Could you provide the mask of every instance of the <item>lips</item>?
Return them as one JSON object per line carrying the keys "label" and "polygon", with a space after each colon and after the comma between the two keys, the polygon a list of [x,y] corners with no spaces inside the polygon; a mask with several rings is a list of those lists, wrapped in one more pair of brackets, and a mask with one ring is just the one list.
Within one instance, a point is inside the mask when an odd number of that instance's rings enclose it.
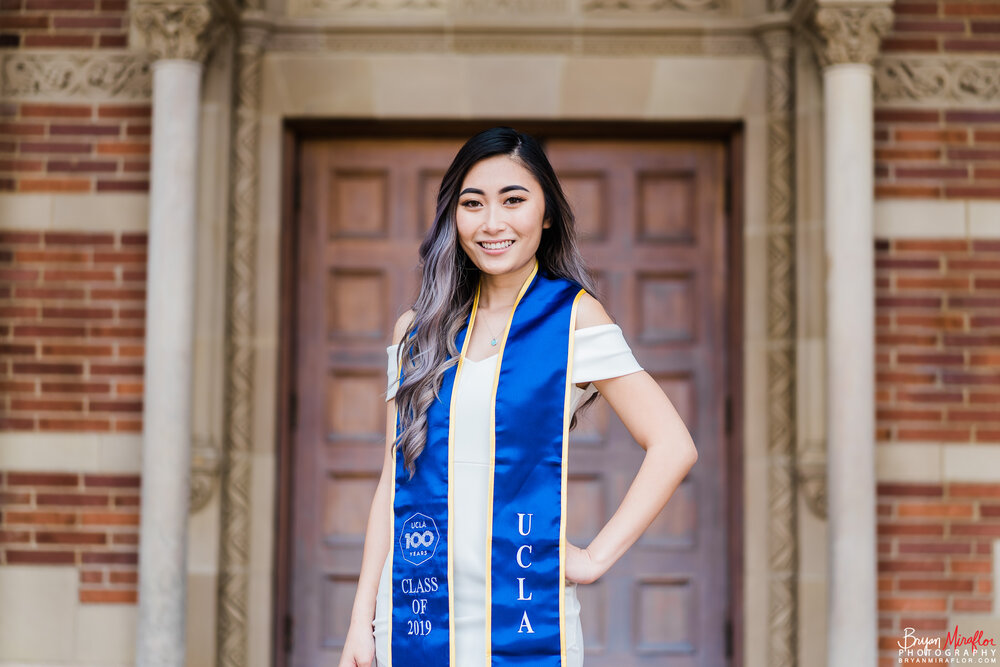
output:
{"label": "lips", "polygon": [[477,242],[482,248],[489,250],[502,250],[512,245],[515,241],[509,239],[491,242],[485,242],[483,241]]}

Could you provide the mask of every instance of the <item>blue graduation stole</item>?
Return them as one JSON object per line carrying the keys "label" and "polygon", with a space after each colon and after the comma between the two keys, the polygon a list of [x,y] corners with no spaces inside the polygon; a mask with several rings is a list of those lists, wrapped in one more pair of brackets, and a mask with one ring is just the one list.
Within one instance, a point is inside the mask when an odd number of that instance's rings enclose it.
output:
{"label": "blue graduation stole", "polygon": [[[520,290],[499,348],[490,423],[491,472],[488,492],[485,632],[487,650],[482,666],[530,665],[534,667],[561,667],[565,662],[565,524],[573,343],[577,303],[585,290],[570,280],[541,274],[537,262]],[[450,519],[455,501],[449,479],[453,469],[454,433],[454,388],[468,346],[467,333],[474,325],[479,300],[480,282],[467,323],[456,335],[456,347],[462,351],[458,364],[445,371],[438,398],[428,410],[427,444],[417,459],[415,476],[410,480],[401,456],[394,452],[393,543],[390,553],[392,576],[392,619],[389,630],[389,663],[404,667],[476,667],[456,663],[453,612],[453,561],[451,545],[456,538]]]}

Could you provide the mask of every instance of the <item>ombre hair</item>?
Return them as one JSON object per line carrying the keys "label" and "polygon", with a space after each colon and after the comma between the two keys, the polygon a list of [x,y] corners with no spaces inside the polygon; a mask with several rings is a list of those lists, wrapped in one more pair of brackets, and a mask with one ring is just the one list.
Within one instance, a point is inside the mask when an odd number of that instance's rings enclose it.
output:
{"label": "ombre hair", "polygon": [[[504,154],[531,172],[544,191],[544,219],[551,220],[551,227],[544,228],[536,255],[539,273],[574,281],[596,298],[596,290],[577,246],[574,215],[548,159],[536,139],[504,125],[486,130],[470,138],[459,150],[443,178],[439,189],[434,222],[419,248],[421,287],[413,309],[415,313],[400,342],[397,352],[397,367],[402,369],[403,380],[395,396],[401,431],[395,445],[403,452],[404,464],[411,477],[415,474],[415,461],[426,445],[428,410],[437,398],[445,370],[457,364],[460,353],[454,341],[470,314],[481,272],[462,249],[458,238],[456,216],[461,185],[470,169],[484,159]],[[581,407],[588,405],[597,398],[595,393]],[[574,428],[577,420],[574,413],[569,428]]]}

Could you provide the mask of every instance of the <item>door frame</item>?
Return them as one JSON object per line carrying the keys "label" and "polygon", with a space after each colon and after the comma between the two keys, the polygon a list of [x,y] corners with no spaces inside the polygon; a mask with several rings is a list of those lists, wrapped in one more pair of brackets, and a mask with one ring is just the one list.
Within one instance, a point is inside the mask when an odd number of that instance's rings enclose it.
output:
{"label": "door frame", "polygon": [[277,446],[273,596],[272,665],[286,667],[293,634],[290,600],[295,421],[298,407],[295,397],[295,323],[298,317],[296,256],[298,235],[297,222],[301,176],[298,170],[302,142],[315,139],[366,138],[394,139],[433,138],[463,139],[495,125],[510,125],[539,139],[573,139],[721,141],[725,147],[724,214],[726,218],[727,301],[724,313],[726,365],[724,376],[728,393],[722,397],[727,418],[723,448],[730,491],[727,502],[727,569],[729,578],[728,623],[730,667],[743,667],[744,480],[743,475],[744,391],[743,376],[744,312],[743,307],[744,151],[744,130],[742,122],[589,121],[585,120],[389,120],[351,119],[335,120],[286,118],[282,128],[280,284],[279,289],[280,309],[277,388]]}

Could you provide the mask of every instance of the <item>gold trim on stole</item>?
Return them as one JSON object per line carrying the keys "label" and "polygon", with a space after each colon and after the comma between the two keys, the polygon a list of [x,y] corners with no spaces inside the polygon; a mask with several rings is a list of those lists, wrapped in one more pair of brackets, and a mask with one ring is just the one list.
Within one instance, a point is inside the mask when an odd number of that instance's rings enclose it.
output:
{"label": "gold trim on stole", "polygon": [[566,520],[568,497],[568,491],[569,425],[571,420],[573,377],[573,363],[577,309],[580,297],[587,292],[582,288],[574,298],[571,312],[568,339],[568,354],[564,402],[561,471],[561,504],[560,527],[559,602],[559,613],[561,649],[561,664],[566,665],[566,635],[565,596]]}

